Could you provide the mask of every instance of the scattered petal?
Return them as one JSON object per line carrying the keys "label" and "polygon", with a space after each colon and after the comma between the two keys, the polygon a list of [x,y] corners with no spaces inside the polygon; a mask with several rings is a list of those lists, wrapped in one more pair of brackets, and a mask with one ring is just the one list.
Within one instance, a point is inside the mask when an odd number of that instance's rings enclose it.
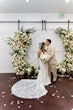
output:
{"label": "scattered petal", "polygon": [[53,87],[56,88],[56,86]]}
{"label": "scattered petal", "polygon": [[43,103],[43,101],[40,102]]}
{"label": "scattered petal", "polygon": [[20,102],[23,103],[23,101]]}
{"label": "scattered petal", "polygon": [[8,86],[11,87],[11,85]]}
{"label": "scattered petal", "polygon": [[5,96],[2,96],[3,99]]}
{"label": "scattered petal", "polygon": [[53,93],[52,96],[55,96],[56,93]]}
{"label": "scattered petal", "polygon": [[14,101],[11,101],[11,103],[14,103]]}
{"label": "scattered petal", "polygon": [[70,96],[73,98],[73,95]]}
{"label": "scattered petal", "polygon": [[14,103],[14,101],[11,101],[10,105],[13,105]]}
{"label": "scattered petal", "polygon": [[33,106],[29,105],[29,109],[30,108]]}
{"label": "scattered petal", "polygon": [[59,96],[56,97],[59,98]]}
{"label": "scattered petal", "polygon": [[63,99],[66,97],[62,96]]}
{"label": "scattered petal", "polygon": [[21,108],[21,106],[18,106],[18,108]]}
{"label": "scattered petal", "polygon": [[6,106],[6,104],[3,105]]}
{"label": "scattered petal", "polygon": [[17,104],[20,104],[20,101],[17,101]]}
{"label": "scattered petal", "polygon": [[13,103],[10,103],[10,105],[13,105]]}
{"label": "scattered petal", "polygon": [[56,89],[56,94],[58,92]]}
{"label": "scattered petal", "polygon": [[5,92],[3,91],[0,93],[5,94]]}
{"label": "scattered petal", "polygon": [[73,110],[73,108],[71,109],[72,110]]}

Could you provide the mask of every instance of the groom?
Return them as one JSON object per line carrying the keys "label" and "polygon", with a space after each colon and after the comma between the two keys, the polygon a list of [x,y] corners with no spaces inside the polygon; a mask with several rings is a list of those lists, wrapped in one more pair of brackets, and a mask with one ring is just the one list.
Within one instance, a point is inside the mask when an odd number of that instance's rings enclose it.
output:
{"label": "groom", "polygon": [[45,49],[47,46],[46,52],[47,50],[47,52],[50,57],[48,64],[48,68],[50,80],[51,80],[51,71],[53,76],[52,83],[52,84],[56,84],[57,77],[57,73],[56,66],[57,63],[55,55],[55,49],[51,43],[51,40],[50,39],[46,39],[45,44]]}

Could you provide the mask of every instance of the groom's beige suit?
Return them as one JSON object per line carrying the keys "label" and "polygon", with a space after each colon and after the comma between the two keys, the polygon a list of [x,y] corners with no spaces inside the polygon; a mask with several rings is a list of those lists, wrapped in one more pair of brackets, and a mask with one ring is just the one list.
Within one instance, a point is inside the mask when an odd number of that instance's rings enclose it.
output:
{"label": "groom's beige suit", "polygon": [[50,78],[51,80],[51,71],[53,76],[53,81],[56,81],[57,77],[57,73],[56,66],[57,63],[55,53],[55,49],[51,43],[47,48],[48,48],[47,51],[48,54],[50,58],[49,57],[48,65],[48,69]]}

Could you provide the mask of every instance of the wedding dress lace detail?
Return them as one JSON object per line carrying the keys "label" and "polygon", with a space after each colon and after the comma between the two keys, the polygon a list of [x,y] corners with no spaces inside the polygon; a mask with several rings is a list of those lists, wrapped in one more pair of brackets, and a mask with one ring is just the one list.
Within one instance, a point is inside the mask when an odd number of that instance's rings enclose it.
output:
{"label": "wedding dress lace detail", "polygon": [[37,83],[37,80],[25,79],[23,79],[19,81],[13,85],[11,90],[14,95],[21,98],[31,99],[35,98],[39,98],[47,94],[47,92],[48,92],[42,84]]}
{"label": "wedding dress lace detail", "polygon": [[39,98],[47,94],[48,91],[46,90],[45,86],[46,86],[51,83],[50,80],[48,73],[48,63],[42,63],[41,59],[40,61],[39,59],[40,64],[40,68],[37,79],[33,80],[34,79],[23,79],[17,82],[13,85],[11,89],[12,93],[13,94],[18,97],[22,98],[29,99]]}

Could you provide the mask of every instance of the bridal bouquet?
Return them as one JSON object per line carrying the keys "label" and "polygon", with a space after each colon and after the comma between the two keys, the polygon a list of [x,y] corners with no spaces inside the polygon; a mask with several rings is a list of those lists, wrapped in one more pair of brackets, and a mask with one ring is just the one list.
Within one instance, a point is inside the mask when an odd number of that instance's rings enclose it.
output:
{"label": "bridal bouquet", "polygon": [[45,52],[46,53],[42,53],[40,57],[41,61],[44,63],[48,62],[50,58],[50,56]]}

